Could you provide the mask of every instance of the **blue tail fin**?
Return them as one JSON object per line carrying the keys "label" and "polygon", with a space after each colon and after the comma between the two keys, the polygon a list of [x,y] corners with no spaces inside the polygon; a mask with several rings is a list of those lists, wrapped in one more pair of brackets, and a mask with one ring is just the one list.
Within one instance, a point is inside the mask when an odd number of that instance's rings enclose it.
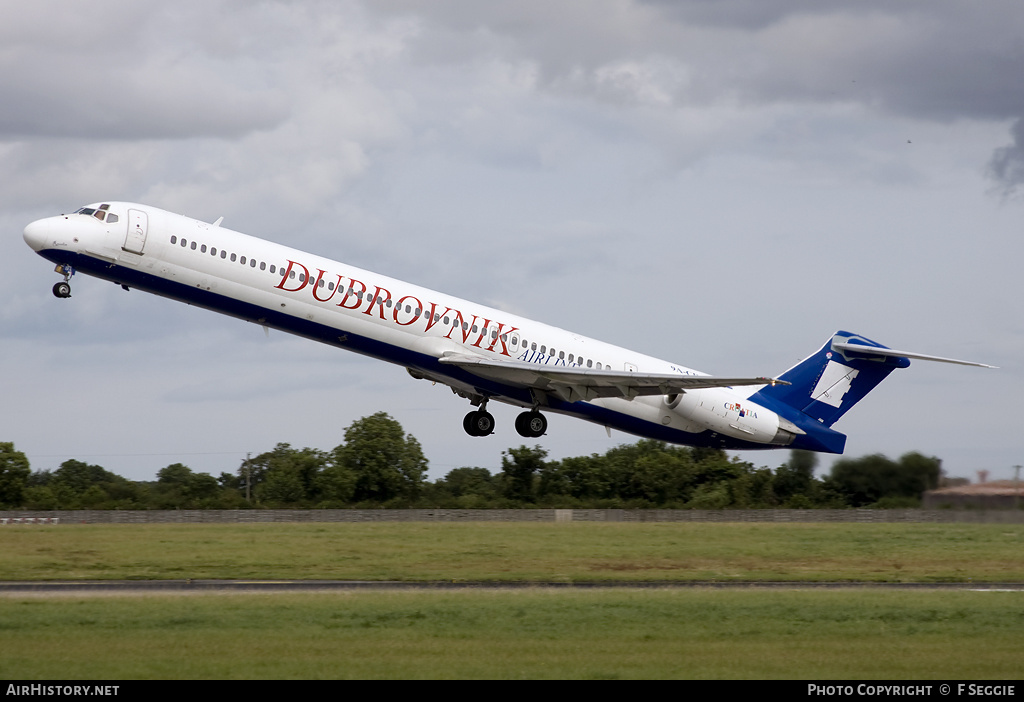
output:
{"label": "blue tail fin", "polygon": [[[830,427],[869,392],[897,368],[905,368],[911,364],[907,357],[872,354],[871,349],[887,349],[880,344],[849,332],[839,331],[817,352],[781,375],[779,379],[789,381],[790,385],[767,386],[753,395],[751,399],[775,407],[781,404],[817,421],[819,426]],[[864,352],[851,348],[864,346]]]}

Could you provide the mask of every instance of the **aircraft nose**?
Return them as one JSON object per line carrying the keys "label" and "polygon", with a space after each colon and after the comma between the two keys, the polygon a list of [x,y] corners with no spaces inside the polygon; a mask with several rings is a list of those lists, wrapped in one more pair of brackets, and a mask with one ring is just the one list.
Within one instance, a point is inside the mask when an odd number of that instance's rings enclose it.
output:
{"label": "aircraft nose", "polygon": [[48,230],[49,229],[47,220],[41,219],[33,222],[25,227],[23,235],[26,242],[34,251],[38,252],[45,246]]}

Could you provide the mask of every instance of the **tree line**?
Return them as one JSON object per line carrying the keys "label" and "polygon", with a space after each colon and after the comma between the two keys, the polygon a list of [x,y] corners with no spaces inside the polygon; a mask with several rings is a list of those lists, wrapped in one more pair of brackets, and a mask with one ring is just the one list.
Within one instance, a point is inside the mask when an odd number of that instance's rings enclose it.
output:
{"label": "tree line", "polygon": [[817,455],[793,450],[788,461],[774,470],[730,457],[722,450],[675,446],[647,439],[613,448],[603,454],[550,460],[541,446],[510,448],[503,452],[499,474],[480,467],[456,467],[440,480],[426,481],[428,463],[417,440],[383,411],[355,421],[345,431],[344,442],[330,451],[293,447],[286,443],[243,462],[235,472],[222,472],[217,478],[177,462],[159,470],[155,481],[133,481],[73,458],[54,470],[31,471],[28,459],[10,443],[0,442],[0,508],[48,510],[61,509],[434,508],[673,508],[680,509],[918,507],[922,492],[939,486],[942,475],[940,459],[913,452],[895,461],[879,454],[837,461],[825,479],[814,476]]}

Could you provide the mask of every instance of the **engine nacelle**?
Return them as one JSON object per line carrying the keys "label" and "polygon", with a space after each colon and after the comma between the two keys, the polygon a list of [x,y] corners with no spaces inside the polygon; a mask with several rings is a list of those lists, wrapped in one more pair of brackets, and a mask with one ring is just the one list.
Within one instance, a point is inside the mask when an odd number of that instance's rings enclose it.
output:
{"label": "engine nacelle", "polygon": [[665,410],[676,415],[686,422],[695,424],[717,433],[750,442],[776,446],[790,445],[798,434],[805,433],[787,420],[780,417],[774,412],[745,399],[738,399],[730,393],[715,389],[705,389],[664,396]]}

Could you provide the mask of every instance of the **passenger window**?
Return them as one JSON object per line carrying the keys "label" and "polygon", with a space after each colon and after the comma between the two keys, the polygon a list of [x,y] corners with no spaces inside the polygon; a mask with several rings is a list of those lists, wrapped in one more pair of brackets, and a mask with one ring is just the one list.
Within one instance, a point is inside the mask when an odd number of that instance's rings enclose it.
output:
{"label": "passenger window", "polygon": [[255,259],[250,259],[250,267],[255,268],[257,263]]}
{"label": "passenger window", "polygon": [[237,259],[237,257],[235,253],[231,253],[230,257],[230,261],[234,263]]}
{"label": "passenger window", "polygon": [[181,245],[182,247],[186,247],[187,245],[187,240],[184,238],[182,238],[181,241]]}
{"label": "passenger window", "polygon": [[241,256],[240,259],[240,263],[243,265],[245,265],[246,261],[246,257],[245,256]]}
{"label": "passenger window", "polygon": [[546,352],[546,346],[544,345],[542,345],[540,349],[541,354],[545,354]]}
{"label": "passenger window", "polygon": [[220,255],[221,258],[224,259],[227,257],[227,253],[226,250],[221,250]]}
{"label": "passenger window", "polygon": [[264,262],[260,262],[260,270],[266,270],[266,263]]}
{"label": "passenger window", "polygon": [[592,367],[592,359],[588,359],[586,363],[586,364],[588,368]]}
{"label": "passenger window", "polygon": [[197,248],[197,243],[194,241],[192,241],[190,245],[190,247],[192,250],[196,250]]}
{"label": "passenger window", "polygon": [[531,350],[535,351],[537,350],[537,346],[536,342],[534,342],[531,347]]}
{"label": "passenger window", "polygon": [[210,251],[211,255],[215,257],[217,254],[217,250],[215,247],[211,247]]}
{"label": "passenger window", "polygon": [[276,266],[273,264],[271,264],[270,269],[270,271],[272,274],[276,272]]}
{"label": "passenger window", "polygon": [[207,245],[203,244],[200,249],[201,251],[201,253],[206,253],[207,251]]}
{"label": "passenger window", "polygon": [[172,245],[177,243],[177,237],[172,235],[170,239],[170,242]]}

